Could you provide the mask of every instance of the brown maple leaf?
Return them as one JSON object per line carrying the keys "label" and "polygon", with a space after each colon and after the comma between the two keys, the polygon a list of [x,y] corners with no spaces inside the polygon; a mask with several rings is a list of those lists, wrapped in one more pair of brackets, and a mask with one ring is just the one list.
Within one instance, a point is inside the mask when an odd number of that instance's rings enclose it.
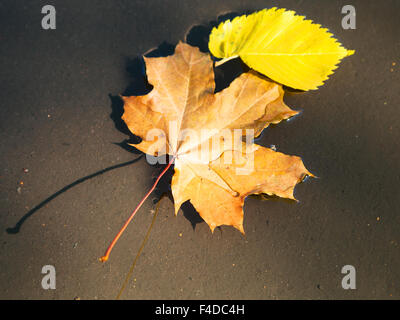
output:
{"label": "brown maple leaf", "polygon": [[[253,72],[244,73],[237,78],[223,91],[214,94],[215,88],[213,65],[210,56],[187,44],[179,43],[173,56],[157,58],[144,58],[149,83],[153,85],[152,91],[144,96],[123,97],[124,105],[123,119],[132,133],[142,138],[142,142],[134,146],[148,155],[157,156],[168,154],[174,157],[175,171],[172,181],[172,192],[174,199],[176,215],[184,201],[189,200],[200,215],[213,231],[219,225],[230,225],[243,232],[243,209],[244,199],[251,194],[265,194],[294,199],[293,191],[296,184],[307,175],[313,176],[304,166],[302,160],[296,156],[289,156],[255,144],[251,141],[241,141],[251,129],[257,137],[270,123],[277,123],[298,113],[283,103],[283,90],[281,85],[269,81]],[[232,139],[239,130],[240,142]]]}

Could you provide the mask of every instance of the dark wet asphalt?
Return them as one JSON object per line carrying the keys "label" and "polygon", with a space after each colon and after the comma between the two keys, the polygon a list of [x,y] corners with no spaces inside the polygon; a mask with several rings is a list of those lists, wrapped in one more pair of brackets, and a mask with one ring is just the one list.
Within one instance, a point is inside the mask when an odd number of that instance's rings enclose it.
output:
{"label": "dark wet asphalt", "polygon": [[[163,44],[161,52],[189,35],[191,43],[202,44],[208,24],[226,13],[253,11],[275,5],[292,9],[329,28],[347,48],[357,50],[355,55],[345,59],[330,80],[320,90],[304,93],[288,93],[284,101],[294,109],[304,111],[295,119],[267,129],[259,142],[263,146],[275,145],[280,152],[302,156],[307,167],[320,178],[309,180],[295,188],[299,203],[251,198],[245,202],[245,237],[232,228],[224,227],[213,233],[190,212],[174,217],[173,202],[166,196],[161,201],[157,219],[122,299],[375,299],[400,298],[400,235],[399,188],[400,178],[399,85],[400,45],[398,33],[400,1],[351,1],[357,11],[357,30],[342,30],[340,10],[348,1],[182,1],[51,1],[57,11],[57,29],[49,32],[41,29],[41,8],[46,1],[0,1],[0,137],[0,299],[114,299],[119,291],[151,222],[155,206],[150,200],[145,204],[115,248],[108,263],[102,264],[97,261],[121,225],[151,185],[160,168],[150,167],[143,158],[129,165],[124,164],[140,156],[117,144],[128,138],[119,121],[121,106],[115,96],[124,92],[137,92],[145,89],[137,75],[141,72],[136,57]],[[357,271],[357,290],[343,290],[341,268],[350,263]],[[41,285],[43,265],[54,265],[57,273],[56,290],[42,290]]]}

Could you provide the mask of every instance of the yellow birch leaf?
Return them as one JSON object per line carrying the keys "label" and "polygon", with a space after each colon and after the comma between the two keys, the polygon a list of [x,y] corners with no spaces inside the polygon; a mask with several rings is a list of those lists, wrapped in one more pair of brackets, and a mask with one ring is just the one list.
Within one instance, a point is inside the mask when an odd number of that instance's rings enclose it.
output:
{"label": "yellow birch leaf", "polygon": [[354,53],[354,51],[345,49],[326,29],[301,16],[296,15],[294,11],[289,11],[282,9],[273,8],[264,10],[248,15],[240,16],[222,23],[212,30],[209,41],[210,52],[217,58],[223,58],[222,62],[239,56],[249,67],[280,83],[296,89],[306,90],[317,89],[333,73],[341,59]]}

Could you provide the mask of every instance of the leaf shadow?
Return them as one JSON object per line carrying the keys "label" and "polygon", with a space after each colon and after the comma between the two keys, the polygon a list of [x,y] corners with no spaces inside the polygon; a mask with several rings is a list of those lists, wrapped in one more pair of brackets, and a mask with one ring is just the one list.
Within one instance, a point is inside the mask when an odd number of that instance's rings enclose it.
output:
{"label": "leaf shadow", "polygon": [[143,157],[141,154],[140,156],[130,161],[111,166],[76,180],[68,185],[62,188],[48,197],[30,210],[16,223],[14,227],[10,227],[5,230],[9,234],[15,234],[19,233],[22,226],[26,221],[28,219],[36,213],[40,209],[46,205],[60,195],[72,188],[82,183],[95,177],[103,174],[109,171],[127,166],[132,164],[136,162]]}

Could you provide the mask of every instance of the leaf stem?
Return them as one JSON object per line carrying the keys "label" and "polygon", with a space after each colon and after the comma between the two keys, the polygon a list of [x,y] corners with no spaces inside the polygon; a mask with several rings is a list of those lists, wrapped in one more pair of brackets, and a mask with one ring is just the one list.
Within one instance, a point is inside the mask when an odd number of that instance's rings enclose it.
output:
{"label": "leaf stem", "polygon": [[166,173],[173,163],[176,157],[172,157],[170,161],[163,171],[160,174],[156,180],[152,187],[143,198],[134,210],[130,216],[110,244],[105,253],[104,256],[99,259],[102,263],[107,261],[112,250],[118,240],[126,228],[137,212],[156,187],[158,183],[164,174]]}
{"label": "leaf stem", "polygon": [[224,64],[224,63],[237,58],[240,56],[236,55],[235,56],[227,57],[228,58],[223,58],[223,59],[216,62],[215,61],[215,66],[217,67],[223,64]]}

